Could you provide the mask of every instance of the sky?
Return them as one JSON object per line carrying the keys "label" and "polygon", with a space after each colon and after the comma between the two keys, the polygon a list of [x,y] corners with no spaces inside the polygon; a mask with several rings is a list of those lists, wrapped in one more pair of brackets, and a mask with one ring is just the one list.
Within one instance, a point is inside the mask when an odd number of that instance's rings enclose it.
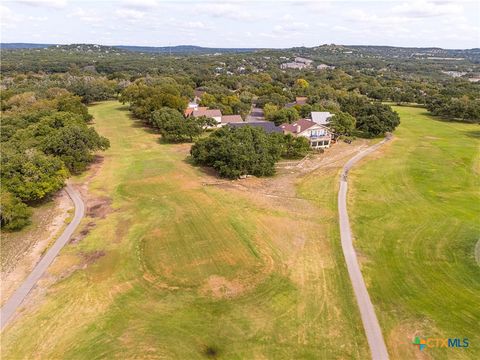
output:
{"label": "sky", "polygon": [[109,1],[55,0],[0,0],[1,42],[18,42],[60,44],[87,43],[106,45],[139,45],[146,46],[195,45],[211,47],[253,47],[284,48],[296,46],[315,46],[323,44],[410,46],[415,47],[471,48],[480,46],[480,1],[414,0],[384,1],[261,0],[257,1],[235,0],[125,0]]}

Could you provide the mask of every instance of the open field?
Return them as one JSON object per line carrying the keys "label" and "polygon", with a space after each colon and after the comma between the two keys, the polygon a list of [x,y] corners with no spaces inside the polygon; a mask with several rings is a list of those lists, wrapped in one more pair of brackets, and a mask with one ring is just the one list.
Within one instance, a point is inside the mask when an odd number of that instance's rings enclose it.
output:
{"label": "open field", "polygon": [[97,131],[111,140],[111,147],[90,171],[76,181],[87,202],[87,216],[73,242],[65,248],[27,302],[21,315],[8,326],[2,335],[2,359],[180,358],[185,359],[220,358],[225,359],[368,358],[368,349],[341,253],[335,204],[339,163],[304,176],[289,196],[267,194],[268,180],[255,192],[255,179],[246,179],[247,191],[231,186],[204,186],[216,180],[201,169],[192,167],[185,161],[189,146],[160,144],[157,136],[129,117],[126,108],[116,102],[107,102],[91,107]]}
{"label": "open field", "polygon": [[[363,273],[379,318],[391,356],[396,359],[418,358],[453,359],[480,359],[480,268],[475,259],[475,248],[480,232],[480,129],[477,125],[443,122],[426,115],[424,109],[411,107],[394,107],[401,117],[402,123],[396,132],[394,141],[350,171],[350,216],[358,250],[362,261]],[[422,353],[410,343],[415,335],[431,338],[469,338],[470,349],[426,349]]]}

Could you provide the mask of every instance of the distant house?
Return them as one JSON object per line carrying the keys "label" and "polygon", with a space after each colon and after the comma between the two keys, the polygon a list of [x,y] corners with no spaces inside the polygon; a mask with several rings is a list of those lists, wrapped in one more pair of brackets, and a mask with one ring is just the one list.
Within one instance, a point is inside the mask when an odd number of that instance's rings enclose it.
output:
{"label": "distant house", "polygon": [[332,134],[330,130],[324,125],[320,125],[310,120],[306,119],[301,119],[291,124],[285,123],[280,126],[284,134],[291,134],[296,137],[302,136],[308,139],[310,143],[310,147],[316,149],[322,148],[326,148],[330,147],[331,142],[332,138]]}
{"label": "distant house", "polygon": [[300,69],[298,70],[304,69],[309,67],[309,65],[303,63],[291,62],[287,62],[289,63],[284,63],[280,65],[280,68],[283,69]]}
{"label": "distant house", "polygon": [[319,70],[322,70],[335,69],[335,66],[331,66],[326,64],[321,64],[316,67],[318,71]]}
{"label": "distant house", "polygon": [[239,115],[223,115],[221,119],[222,126],[223,125],[231,123],[242,123],[243,121],[242,117]]}
{"label": "distant house", "polygon": [[189,102],[189,103],[186,110],[185,108],[184,115],[186,117],[190,117],[188,116],[192,115],[194,110],[199,108],[198,104],[195,102]]}
{"label": "distant house", "polygon": [[297,63],[303,63],[309,66],[309,64],[310,66],[313,62],[314,61],[306,58],[299,57],[295,57],[294,61]]}
{"label": "distant house", "polygon": [[194,109],[194,110],[191,116],[195,117],[199,117],[204,116],[212,118],[217,122],[217,126],[221,125],[222,119],[222,114],[220,110],[218,109],[209,109],[201,107],[197,108],[199,109]]}
{"label": "distant house", "polygon": [[316,123],[320,125],[328,125],[331,119],[334,115],[329,112],[311,112],[311,120]]}
{"label": "distant house", "polygon": [[265,132],[270,133],[282,133],[283,131],[284,130],[280,127],[276,126],[273,122],[267,121],[257,121],[253,122],[231,123],[227,125],[235,128],[247,126],[258,127],[264,129]]}
{"label": "distant house", "polygon": [[293,62],[289,62],[281,64],[280,67],[282,69],[305,69],[311,67],[313,60],[308,59],[300,57],[296,57]]}

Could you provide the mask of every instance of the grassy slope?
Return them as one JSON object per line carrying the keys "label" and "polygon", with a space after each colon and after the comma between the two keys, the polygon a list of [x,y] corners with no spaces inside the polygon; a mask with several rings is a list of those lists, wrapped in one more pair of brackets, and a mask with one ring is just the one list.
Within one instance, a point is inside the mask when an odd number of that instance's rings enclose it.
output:
{"label": "grassy slope", "polygon": [[[293,219],[289,209],[273,208],[248,194],[201,185],[203,173],[185,163],[185,146],[158,144],[158,136],[148,132],[130,119],[125,108],[114,101],[91,107],[99,132],[110,139],[112,146],[106,153],[104,162],[89,189],[98,197],[111,197],[113,211],[104,219],[96,219],[97,225],[79,244],[67,246],[48,273],[63,278],[50,287],[43,300],[37,297],[38,307],[25,314],[2,334],[2,358],[88,359],[105,358],[204,358],[207,345],[218,350],[219,358],[270,358],[281,359],[304,358],[367,358],[368,352],[358,313],[355,306],[338,244],[330,235],[336,236],[334,172],[320,182],[307,179],[301,186],[302,195],[316,197],[318,211],[297,213]],[[216,284],[232,296],[211,296]],[[90,264],[85,259],[94,258],[95,251],[104,251],[105,255]],[[303,237],[304,246],[294,246],[298,238]]]}
{"label": "grassy slope", "polygon": [[395,107],[403,122],[396,132],[396,140],[385,149],[382,155],[373,160],[368,160],[351,171],[350,208],[357,248],[363,256],[363,271],[388,342],[389,350],[394,358],[403,359],[418,356],[420,352],[410,344],[414,334],[426,337],[466,337],[470,339],[471,348],[465,351],[456,349],[429,349],[424,352],[435,358],[480,358],[480,268],[474,258],[474,248],[480,234],[479,125],[441,122],[429,117],[422,108]]}

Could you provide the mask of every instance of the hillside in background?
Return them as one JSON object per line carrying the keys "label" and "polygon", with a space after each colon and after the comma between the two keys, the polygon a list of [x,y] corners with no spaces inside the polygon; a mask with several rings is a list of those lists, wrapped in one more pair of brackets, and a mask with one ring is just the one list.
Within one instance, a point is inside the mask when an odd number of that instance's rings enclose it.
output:
{"label": "hillside in background", "polygon": [[238,48],[214,48],[191,45],[166,46],[160,47],[146,46],[116,45],[110,46],[91,44],[72,44],[68,45],[50,44],[18,43],[1,43],[0,47],[5,50],[34,49],[54,48],[62,50],[72,50],[90,52],[112,52],[125,51],[141,53],[187,55],[215,54],[244,53],[259,51],[294,51],[307,56],[312,56],[320,54],[347,54],[353,57],[358,56],[363,57],[386,58],[403,59],[407,58],[440,60],[465,59],[478,63],[480,62],[480,49],[476,48],[470,49],[445,49],[432,47],[426,48],[384,46],[354,45],[324,45],[313,47],[295,47],[287,49]]}
{"label": "hillside in background", "polygon": [[202,54],[225,53],[232,53],[251,52],[257,50],[261,50],[254,48],[212,48],[190,45],[167,46],[163,47],[137,46],[119,45],[114,47],[128,51],[139,52],[153,53],[166,54]]}

